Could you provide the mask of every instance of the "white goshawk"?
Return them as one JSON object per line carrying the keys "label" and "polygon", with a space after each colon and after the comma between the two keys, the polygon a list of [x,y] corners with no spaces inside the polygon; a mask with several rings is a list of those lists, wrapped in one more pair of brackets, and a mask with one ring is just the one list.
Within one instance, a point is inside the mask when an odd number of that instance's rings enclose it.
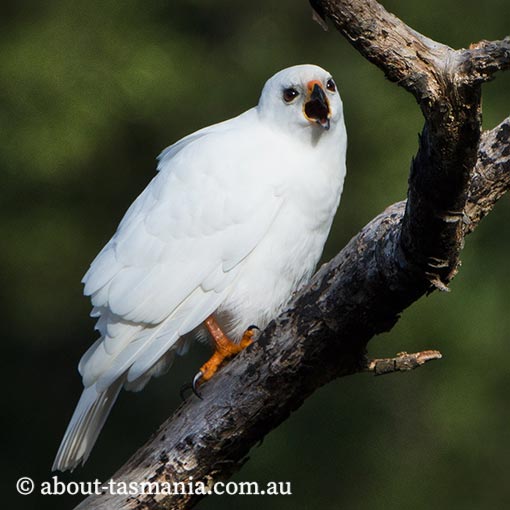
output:
{"label": "white goshawk", "polygon": [[54,470],[72,469],[86,461],[121,388],[138,391],[152,378],[165,372],[176,354],[181,355],[187,351],[191,338],[208,330],[216,346],[215,354],[200,370],[194,382],[202,383],[212,376],[222,361],[250,344],[252,331],[247,327],[252,323],[262,328],[281,311],[295,291],[309,280],[320,257],[340,200],[345,174],[346,136],[342,104],[335,82],[328,72],[314,65],[298,65],[280,71],[266,82],[257,106],[234,118],[197,131],[165,149],[159,157],[158,173],[127,211],[116,232],[92,263],[83,280],[86,296],[90,295],[100,337],[87,351],[78,363],[84,389],[64,436],[53,465]]}

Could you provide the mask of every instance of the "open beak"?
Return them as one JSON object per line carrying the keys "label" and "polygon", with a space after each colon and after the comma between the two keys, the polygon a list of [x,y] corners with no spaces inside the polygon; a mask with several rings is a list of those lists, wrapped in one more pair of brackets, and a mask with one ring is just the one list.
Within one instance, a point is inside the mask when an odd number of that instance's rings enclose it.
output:
{"label": "open beak", "polygon": [[308,95],[303,107],[303,111],[305,116],[310,122],[315,123],[327,130],[330,128],[330,114],[329,103],[322,86],[319,81],[315,81],[308,82]]}

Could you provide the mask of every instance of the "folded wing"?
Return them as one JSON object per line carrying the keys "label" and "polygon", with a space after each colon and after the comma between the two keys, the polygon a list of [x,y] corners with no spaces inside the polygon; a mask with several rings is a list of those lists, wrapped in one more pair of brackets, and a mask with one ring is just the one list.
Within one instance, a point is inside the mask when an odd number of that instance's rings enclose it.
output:
{"label": "folded wing", "polygon": [[90,296],[94,307],[92,314],[98,317],[97,327],[102,337],[84,356],[80,364],[84,385],[97,384],[99,389],[105,389],[124,373],[129,383],[144,375],[182,336],[201,324],[223,301],[245,258],[259,243],[274,220],[282,201],[272,183],[254,185],[258,175],[255,161],[246,163],[241,147],[232,140],[234,136],[224,137],[224,125],[221,130],[195,138],[165,161],[158,174],[128,210],[116,233],[94,261],[84,278],[85,294]]}

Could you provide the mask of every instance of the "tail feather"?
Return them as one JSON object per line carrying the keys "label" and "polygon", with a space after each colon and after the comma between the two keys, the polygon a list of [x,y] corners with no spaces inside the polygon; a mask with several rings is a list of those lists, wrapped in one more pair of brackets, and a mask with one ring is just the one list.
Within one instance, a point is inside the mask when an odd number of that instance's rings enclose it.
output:
{"label": "tail feather", "polygon": [[53,471],[58,470],[62,471],[71,470],[86,461],[92,449],[118,395],[124,381],[122,376],[104,391],[98,392],[95,384],[84,389],[61,443],[52,467]]}

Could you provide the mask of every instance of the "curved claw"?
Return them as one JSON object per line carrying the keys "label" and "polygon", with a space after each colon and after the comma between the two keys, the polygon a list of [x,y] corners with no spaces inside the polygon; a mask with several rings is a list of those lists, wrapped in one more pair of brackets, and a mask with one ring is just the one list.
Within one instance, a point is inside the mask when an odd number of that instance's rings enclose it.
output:
{"label": "curved claw", "polygon": [[203,400],[202,396],[201,395],[198,390],[198,385],[199,381],[203,378],[203,374],[200,370],[194,377],[192,382],[191,384],[191,388],[193,392],[199,399]]}
{"label": "curved claw", "polygon": [[259,327],[255,325],[250,325],[247,329],[247,331],[251,331],[251,330],[255,329],[259,331],[261,331]]}

